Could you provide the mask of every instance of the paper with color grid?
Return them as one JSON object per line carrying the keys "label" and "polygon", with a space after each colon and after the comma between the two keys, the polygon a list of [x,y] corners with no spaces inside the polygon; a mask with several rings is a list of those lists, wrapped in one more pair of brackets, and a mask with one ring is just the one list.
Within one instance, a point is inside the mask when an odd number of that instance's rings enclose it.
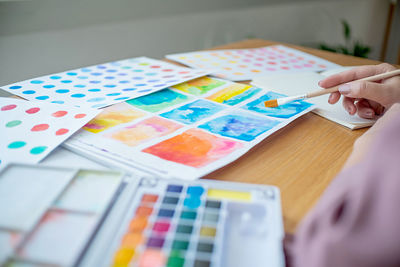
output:
{"label": "paper with color grid", "polygon": [[1,87],[5,90],[28,100],[31,100],[85,107],[99,108],[107,106],[163,89],[176,84],[209,74],[211,71],[181,67],[165,62],[145,57],[134,58],[76,69],[59,73],[48,75],[11,84]]}
{"label": "paper with color grid", "polygon": [[172,177],[182,179],[194,179],[199,178],[237,159],[268,136],[297,118],[313,109],[313,105],[304,101],[296,101],[278,108],[265,108],[264,101],[281,97],[282,95],[247,85],[235,83],[226,80],[203,77],[190,81],[104,109],[102,113],[87,124],[72,138],[65,143],[66,147],[74,151],[125,169],[129,171],[139,170],[161,177]]}
{"label": "paper with color grid", "polygon": [[338,65],[323,59],[282,45],[276,45],[250,49],[235,49],[223,50],[203,51],[166,55],[167,58],[194,68],[211,68],[217,70],[212,74],[217,77],[237,81],[251,80],[256,77],[268,75],[274,75],[278,73],[290,73],[302,71],[319,71],[338,67]]}
{"label": "paper with color grid", "polygon": [[84,125],[99,113],[99,110],[88,108],[79,108],[56,104],[44,103],[40,103],[36,101],[28,101],[12,98],[0,98],[0,169],[5,162],[12,162],[37,163]]}

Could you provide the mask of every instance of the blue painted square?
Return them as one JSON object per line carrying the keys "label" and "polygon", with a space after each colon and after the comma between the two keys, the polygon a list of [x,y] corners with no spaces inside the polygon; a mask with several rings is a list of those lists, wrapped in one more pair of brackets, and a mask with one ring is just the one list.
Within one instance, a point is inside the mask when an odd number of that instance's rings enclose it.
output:
{"label": "blue painted square", "polygon": [[246,141],[250,141],[254,140],[257,136],[271,129],[280,123],[280,121],[270,119],[256,116],[249,114],[243,114],[238,113],[234,114],[230,114],[219,117],[205,123],[198,127],[209,131],[216,134],[241,140]]}
{"label": "blue painted square", "polygon": [[200,99],[167,112],[160,114],[162,117],[178,121],[185,124],[189,124],[194,123],[210,116],[224,109],[224,107],[215,103]]}
{"label": "blue painted square", "polygon": [[272,117],[283,118],[289,118],[299,113],[312,106],[313,104],[303,101],[294,101],[290,103],[277,107],[273,108],[269,108],[265,107],[264,102],[269,100],[276,99],[281,97],[285,97],[286,95],[281,94],[273,92],[269,92],[257,99],[245,105],[243,108],[248,110],[253,111],[267,115]]}

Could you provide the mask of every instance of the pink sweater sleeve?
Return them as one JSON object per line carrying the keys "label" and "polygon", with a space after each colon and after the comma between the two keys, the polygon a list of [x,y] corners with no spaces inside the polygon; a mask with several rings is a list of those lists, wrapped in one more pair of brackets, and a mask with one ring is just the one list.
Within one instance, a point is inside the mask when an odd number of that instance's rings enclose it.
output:
{"label": "pink sweater sleeve", "polygon": [[325,267],[329,266],[344,267],[400,266],[400,116],[398,112],[395,120],[379,134],[369,153],[362,162],[342,171],[325,192],[315,207],[301,223],[292,242],[285,245],[288,256],[288,265],[292,267]]}

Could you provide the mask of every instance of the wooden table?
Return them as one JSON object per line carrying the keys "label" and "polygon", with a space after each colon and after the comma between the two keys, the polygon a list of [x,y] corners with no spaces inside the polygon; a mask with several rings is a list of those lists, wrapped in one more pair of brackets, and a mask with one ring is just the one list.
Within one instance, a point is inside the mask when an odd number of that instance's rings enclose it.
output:
{"label": "wooden table", "polygon": [[[365,129],[352,131],[326,119],[312,113],[308,113],[267,138],[239,159],[225,167],[210,174],[204,178],[211,179],[259,184],[268,184],[278,186],[281,191],[284,222],[286,232],[294,232],[297,225],[315,203],[332,180],[338,173],[351,152],[354,141],[367,130]],[[380,62],[308,48],[285,44],[283,44],[328,60],[341,65],[353,65],[376,64]],[[252,39],[217,47],[212,49],[253,48],[281,43],[256,39]]]}

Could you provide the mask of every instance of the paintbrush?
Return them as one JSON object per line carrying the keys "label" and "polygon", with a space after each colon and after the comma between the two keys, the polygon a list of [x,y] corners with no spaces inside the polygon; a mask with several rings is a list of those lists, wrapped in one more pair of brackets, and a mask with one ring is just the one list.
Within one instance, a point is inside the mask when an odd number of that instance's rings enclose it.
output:
{"label": "paintbrush", "polygon": [[[277,107],[288,103],[297,100],[306,99],[315,97],[336,92],[337,92],[340,85],[339,85],[332,87],[300,95],[294,96],[284,97],[276,99],[270,100],[264,102],[265,107]],[[376,75],[367,77],[357,80],[352,81],[352,82],[359,81],[372,81],[372,82],[381,80],[392,77],[398,75],[400,75],[400,69],[399,69],[388,72]]]}

